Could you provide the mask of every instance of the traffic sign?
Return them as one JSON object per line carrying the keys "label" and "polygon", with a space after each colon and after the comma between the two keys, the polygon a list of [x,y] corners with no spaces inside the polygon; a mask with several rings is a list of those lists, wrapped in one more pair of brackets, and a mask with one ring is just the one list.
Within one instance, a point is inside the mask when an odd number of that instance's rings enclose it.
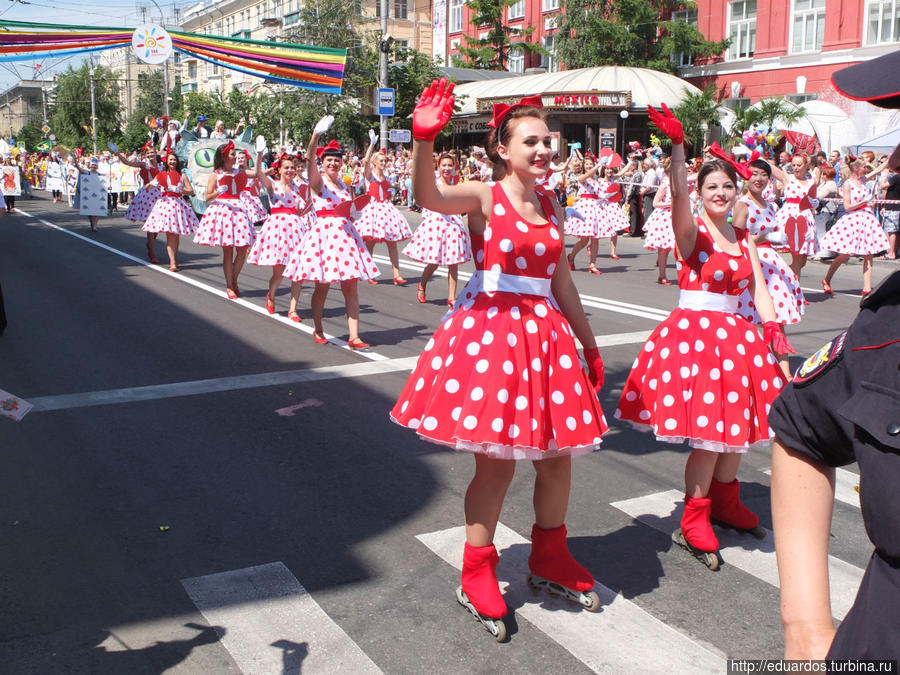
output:
{"label": "traffic sign", "polygon": [[392,143],[410,143],[412,139],[411,131],[407,129],[391,129],[389,133],[389,141]]}
{"label": "traffic sign", "polygon": [[395,113],[395,90],[392,88],[379,88],[377,91],[377,97],[376,104],[378,116],[393,116]]}
{"label": "traffic sign", "polygon": [[49,126],[45,124],[41,127],[41,131],[45,134],[49,133],[51,129],[50,128]]}

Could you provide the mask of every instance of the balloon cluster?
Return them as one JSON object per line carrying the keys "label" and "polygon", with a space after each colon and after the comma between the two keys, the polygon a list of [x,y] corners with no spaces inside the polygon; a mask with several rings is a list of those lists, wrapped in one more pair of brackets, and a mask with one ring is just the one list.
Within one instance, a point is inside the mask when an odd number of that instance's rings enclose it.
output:
{"label": "balloon cluster", "polygon": [[763,154],[769,156],[773,153],[774,149],[783,138],[781,132],[774,127],[769,127],[753,124],[749,130],[743,133],[742,139],[747,148],[751,150],[757,149]]}

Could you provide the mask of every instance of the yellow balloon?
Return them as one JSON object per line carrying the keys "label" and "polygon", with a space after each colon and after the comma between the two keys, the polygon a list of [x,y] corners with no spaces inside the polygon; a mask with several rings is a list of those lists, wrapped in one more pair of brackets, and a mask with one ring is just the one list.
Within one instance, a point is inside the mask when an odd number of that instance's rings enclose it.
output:
{"label": "yellow balloon", "polygon": [[346,175],[343,177],[343,181],[348,185],[350,185],[352,182],[352,178],[350,175]]}
{"label": "yellow balloon", "polygon": [[567,199],[567,206],[571,207],[574,203],[574,196],[568,196]]}

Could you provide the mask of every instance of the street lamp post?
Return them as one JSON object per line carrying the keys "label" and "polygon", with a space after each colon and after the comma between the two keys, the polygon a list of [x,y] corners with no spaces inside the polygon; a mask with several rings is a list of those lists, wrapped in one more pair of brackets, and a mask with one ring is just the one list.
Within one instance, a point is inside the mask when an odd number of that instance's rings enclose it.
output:
{"label": "street lamp post", "polygon": [[[163,98],[164,114],[167,118],[170,116],[169,95],[168,70],[168,59],[163,62]],[[160,26],[165,29],[165,18],[162,9],[156,0],[151,0],[151,1],[160,13]]]}

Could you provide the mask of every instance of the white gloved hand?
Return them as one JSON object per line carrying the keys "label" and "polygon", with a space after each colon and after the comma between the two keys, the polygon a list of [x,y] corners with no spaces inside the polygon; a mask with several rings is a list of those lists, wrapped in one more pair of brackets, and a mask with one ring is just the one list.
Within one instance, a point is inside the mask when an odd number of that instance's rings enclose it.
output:
{"label": "white gloved hand", "polygon": [[255,148],[258,152],[262,152],[266,150],[267,146],[266,139],[262,134],[256,137]]}
{"label": "white gloved hand", "polygon": [[374,145],[378,142],[379,138],[379,137],[371,128],[368,132],[369,139],[371,144]]}
{"label": "white gloved hand", "polygon": [[219,194],[223,194],[227,192],[228,190],[228,186],[224,185],[218,185],[217,189],[217,193]]}
{"label": "white gloved hand", "polygon": [[607,166],[610,164],[611,160],[611,155],[609,156],[601,157],[599,161],[600,166]]}
{"label": "white gloved hand", "polygon": [[111,152],[116,153],[118,152],[118,145],[110,141],[106,144]]}
{"label": "white gloved hand", "polygon": [[317,123],[314,128],[314,134],[321,135],[325,133],[329,130],[333,123],[335,118],[331,115],[326,115],[320,119]]}

